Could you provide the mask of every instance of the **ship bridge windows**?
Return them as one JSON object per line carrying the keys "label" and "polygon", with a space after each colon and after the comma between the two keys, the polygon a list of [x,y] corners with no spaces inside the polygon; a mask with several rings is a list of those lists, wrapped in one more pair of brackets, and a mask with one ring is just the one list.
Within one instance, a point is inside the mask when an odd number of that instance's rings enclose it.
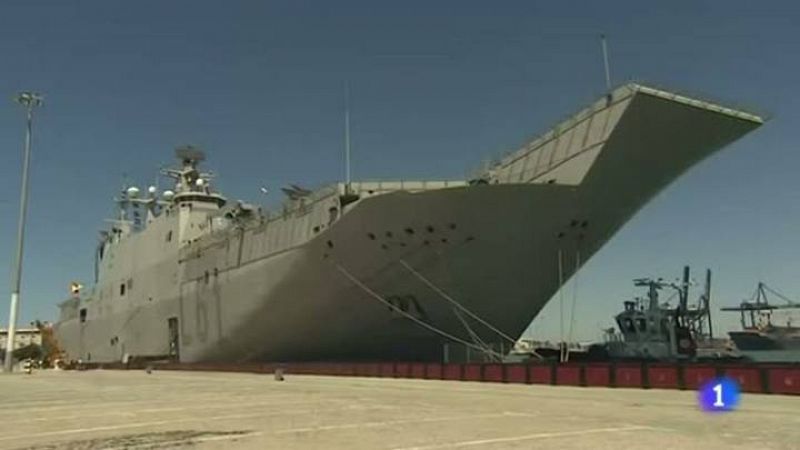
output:
{"label": "ship bridge windows", "polygon": [[636,332],[633,320],[630,318],[625,318],[623,321],[622,325],[624,326],[620,327],[627,332],[630,333],[634,333]]}
{"label": "ship bridge windows", "polygon": [[647,327],[646,320],[647,319],[642,318],[638,318],[637,321],[638,328],[639,332],[643,333],[646,332]]}

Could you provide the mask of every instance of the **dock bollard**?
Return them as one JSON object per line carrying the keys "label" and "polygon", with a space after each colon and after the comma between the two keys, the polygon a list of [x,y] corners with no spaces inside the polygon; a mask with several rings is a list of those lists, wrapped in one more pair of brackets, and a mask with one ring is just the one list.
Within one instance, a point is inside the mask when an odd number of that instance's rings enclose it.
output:
{"label": "dock bollard", "polygon": [[284,369],[280,367],[279,367],[275,369],[274,374],[274,379],[277,381],[284,381]]}

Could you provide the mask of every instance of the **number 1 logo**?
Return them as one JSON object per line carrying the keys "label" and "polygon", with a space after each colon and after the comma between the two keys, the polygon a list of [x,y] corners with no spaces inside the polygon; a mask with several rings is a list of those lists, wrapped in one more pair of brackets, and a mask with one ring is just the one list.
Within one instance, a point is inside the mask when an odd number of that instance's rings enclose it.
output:
{"label": "number 1 logo", "polygon": [[723,385],[720,383],[714,386],[713,389],[716,394],[716,399],[714,403],[713,402],[713,406],[718,408],[720,407],[724,407],[725,405],[723,401]]}
{"label": "number 1 logo", "polygon": [[719,411],[731,411],[737,408],[741,396],[739,385],[734,380],[727,378],[719,378],[710,381],[702,386],[698,392],[698,402],[703,410],[712,412]]}

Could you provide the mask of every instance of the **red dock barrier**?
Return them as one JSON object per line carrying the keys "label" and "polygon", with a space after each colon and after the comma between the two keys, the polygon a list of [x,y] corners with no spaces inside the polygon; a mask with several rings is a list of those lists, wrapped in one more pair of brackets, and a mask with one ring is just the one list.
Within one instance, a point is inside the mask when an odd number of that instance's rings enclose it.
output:
{"label": "red dock barrier", "polygon": [[716,377],[717,373],[717,368],[710,366],[685,366],[683,369],[683,388],[693,390],[698,389],[705,383]]}
{"label": "red dock barrier", "polygon": [[764,392],[764,385],[761,374],[760,369],[753,367],[740,367],[735,366],[723,368],[723,373],[737,382],[740,386],[743,392],[760,393]]}
{"label": "red dock barrier", "polygon": [[463,367],[463,374],[462,381],[482,381],[481,368],[481,364],[465,364]]}
{"label": "red dock barrier", "polygon": [[443,373],[442,369],[442,365],[437,363],[429,363],[426,367],[426,374],[425,379],[442,379]]}
{"label": "red dock barrier", "polygon": [[368,370],[369,365],[364,363],[355,363],[354,366],[356,376],[358,376],[365,377],[369,375]]}
{"label": "red dock barrier", "polygon": [[647,367],[647,372],[648,386],[652,388],[667,389],[676,389],[679,387],[678,372],[678,367],[674,365],[652,365]]}
{"label": "red dock barrier", "polygon": [[772,367],[766,369],[767,375],[768,391],[771,393],[800,395],[800,368],[788,368]]}
{"label": "red dock barrier", "polygon": [[800,395],[800,364],[784,363],[767,364],[747,363],[728,364],[722,363],[682,364],[654,363],[573,363],[561,364],[541,362],[501,364],[497,363],[444,364],[412,362],[384,363],[312,362],[290,363],[250,363],[244,364],[159,362],[135,361],[125,365],[118,363],[85,363],[84,368],[101,368],[119,370],[139,370],[150,367],[160,370],[216,371],[229,372],[272,373],[280,367],[288,374],[326,375],[403,378],[567,385],[573,386],[680,389],[697,389],[706,382],[723,375],[735,380],[744,392]]}
{"label": "red dock barrier", "polygon": [[551,365],[538,365],[532,365],[529,367],[530,373],[530,377],[531,383],[542,384],[553,384],[553,370]]}
{"label": "red dock barrier", "polygon": [[587,364],[584,369],[585,385],[587,386],[606,387],[610,386],[611,372],[609,364],[596,363],[596,364]]}
{"label": "red dock barrier", "polygon": [[504,371],[503,365],[499,364],[492,364],[484,366],[483,371],[483,381],[496,382],[504,382]]}
{"label": "red dock barrier", "polygon": [[354,365],[349,363],[340,363],[339,366],[340,374],[346,376],[351,376],[355,375],[355,371],[356,369]]}
{"label": "red dock barrier", "polygon": [[506,366],[506,381],[509,383],[528,383],[528,366],[521,364],[510,364]]}
{"label": "red dock barrier", "polygon": [[617,365],[614,369],[614,385],[617,387],[632,387],[639,388],[643,387],[642,372],[642,366],[638,364],[636,365]]}
{"label": "red dock barrier", "polygon": [[556,369],[556,385],[564,385],[577,386],[581,385],[580,372],[581,369],[580,366],[564,365],[559,365]]}
{"label": "red dock barrier", "polygon": [[394,363],[383,363],[381,364],[380,365],[380,371],[379,375],[382,377],[394,377],[395,375]]}
{"label": "red dock barrier", "polygon": [[426,367],[424,363],[413,363],[411,366],[411,378],[420,379],[424,379],[426,376]]}
{"label": "red dock barrier", "polygon": [[443,378],[446,380],[462,380],[462,364],[444,364],[444,373]]}
{"label": "red dock barrier", "polygon": [[410,378],[410,364],[406,363],[395,363],[395,378]]}

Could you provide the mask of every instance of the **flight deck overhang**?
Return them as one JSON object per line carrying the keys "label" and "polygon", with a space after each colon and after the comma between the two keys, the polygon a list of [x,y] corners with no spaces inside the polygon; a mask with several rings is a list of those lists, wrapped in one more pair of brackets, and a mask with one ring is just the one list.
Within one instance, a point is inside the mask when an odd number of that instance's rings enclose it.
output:
{"label": "flight deck overhang", "polygon": [[[629,123],[636,122],[638,127],[642,124],[634,115],[647,116],[648,125],[640,128],[636,143],[642,147],[638,150],[646,153],[650,144],[663,137],[662,132],[667,130],[668,134],[691,134],[694,142],[706,148],[697,150],[706,155],[720,148],[715,137],[725,135],[727,144],[764,123],[765,119],[757,114],[706,100],[640,84],[631,83],[619,87],[555,126],[545,133],[531,140],[520,149],[510,153],[496,163],[482,177],[493,183],[539,183],[577,186],[581,184],[594,165],[601,153],[609,151],[608,141],[622,128],[630,128]],[[646,133],[654,132],[649,142]],[[702,120],[684,120],[691,116]]]}

